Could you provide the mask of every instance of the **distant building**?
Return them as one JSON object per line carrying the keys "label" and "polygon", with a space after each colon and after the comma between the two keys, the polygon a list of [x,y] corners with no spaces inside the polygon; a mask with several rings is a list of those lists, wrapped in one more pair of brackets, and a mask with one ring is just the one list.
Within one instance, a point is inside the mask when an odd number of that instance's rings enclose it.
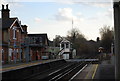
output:
{"label": "distant building", "polygon": [[0,30],[2,34],[1,38],[2,36],[2,39],[0,41],[2,41],[0,45],[1,55],[2,53],[1,57],[2,55],[2,62],[3,64],[7,63],[12,62],[22,61],[24,54],[23,55],[22,51],[23,47],[22,49],[21,44],[24,39],[27,35],[27,29],[26,31],[27,26],[25,25],[23,26],[17,17],[11,18],[10,17],[10,13],[9,15],[10,10],[8,9],[8,5],[7,3],[6,8],[5,10],[4,5],[2,5],[1,15],[0,22],[0,26],[2,26]]}
{"label": "distant building", "polygon": [[29,44],[29,48],[31,59],[31,61],[42,59],[48,59],[49,58],[49,54],[47,50],[48,46],[49,46],[49,42],[48,39],[47,34],[28,34]]}
{"label": "distant building", "polygon": [[[60,44],[60,52],[59,52],[60,58],[63,58],[63,59],[70,59],[73,58],[73,54],[71,49],[71,44],[70,41],[67,40],[65,39],[62,40]],[[76,54],[74,54],[75,56]],[[75,51],[75,50],[74,51]],[[74,53],[75,53],[75,52]]]}

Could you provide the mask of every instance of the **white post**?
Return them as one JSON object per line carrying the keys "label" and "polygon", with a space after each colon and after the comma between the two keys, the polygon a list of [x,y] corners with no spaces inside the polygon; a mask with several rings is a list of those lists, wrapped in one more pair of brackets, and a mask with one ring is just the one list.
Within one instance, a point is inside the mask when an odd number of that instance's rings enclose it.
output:
{"label": "white post", "polygon": [[71,48],[70,45],[70,41],[69,44],[69,50]]}
{"label": "white post", "polygon": [[66,49],[66,43],[64,41],[64,49]]}

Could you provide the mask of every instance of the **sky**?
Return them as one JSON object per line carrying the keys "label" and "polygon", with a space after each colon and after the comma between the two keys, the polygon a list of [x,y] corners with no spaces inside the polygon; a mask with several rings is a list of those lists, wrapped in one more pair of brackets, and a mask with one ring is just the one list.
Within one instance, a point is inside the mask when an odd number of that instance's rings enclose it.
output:
{"label": "sky", "polygon": [[[96,0],[88,0],[90,1],[84,0],[85,1],[79,0],[59,0],[61,1],[55,0],[33,0],[35,1],[31,0],[9,0],[9,3],[8,0],[0,0],[0,4],[9,4],[10,14],[11,17],[18,17],[22,24],[24,24],[28,26],[28,33],[47,33],[49,39],[52,40],[56,35],[65,36],[68,34],[67,32],[72,29],[72,19],[73,21],[73,28],[78,28],[82,34],[84,34],[87,39],[90,40],[96,40],[97,37],[100,37],[99,30],[102,27],[106,25],[113,27],[113,6],[111,1],[105,0],[97,0],[97,3]],[[0,8],[1,10],[1,5]],[[105,1],[107,2],[104,2]]]}

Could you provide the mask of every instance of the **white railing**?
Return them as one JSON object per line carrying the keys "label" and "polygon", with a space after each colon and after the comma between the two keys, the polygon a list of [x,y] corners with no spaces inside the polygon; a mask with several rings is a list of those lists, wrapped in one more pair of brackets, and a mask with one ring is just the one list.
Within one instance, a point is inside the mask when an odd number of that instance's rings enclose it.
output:
{"label": "white railing", "polygon": [[62,55],[64,53],[64,49],[62,49],[59,53],[58,55]]}

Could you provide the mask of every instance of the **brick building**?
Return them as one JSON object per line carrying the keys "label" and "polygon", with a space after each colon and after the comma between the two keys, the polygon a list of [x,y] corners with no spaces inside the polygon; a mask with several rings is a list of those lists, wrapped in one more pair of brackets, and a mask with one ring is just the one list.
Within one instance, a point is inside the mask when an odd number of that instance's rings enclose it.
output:
{"label": "brick building", "polygon": [[10,10],[8,8],[8,3],[5,10],[5,6],[3,4],[2,7],[1,11],[0,26],[0,34],[1,32],[0,37],[0,58],[3,64],[10,63],[23,62],[34,61],[36,60],[49,58],[49,54],[47,50],[48,46],[49,46],[49,42],[48,39],[47,34],[28,34],[27,30],[27,26],[25,25],[21,25],[21,21],[16,17],[12,18],[10,18],[10,12],[9,14]]}
{"label": "brick building", "polygon": [[0,30],[2,34],[1,38],[2,36],[1,42],[2,40],[2,44],[0,44],[0,47],[1,53],[0,53],[2,58],[2,62],[3,64],[12,62],[21,61],[22,61],[23,57],[24,56],[22,52],[22,48],[21,45],[23,41],[24,43],[24,39],[27,35],[27,26],[25,25],[21,25],[21,23],[17,17],[11,18],[10,17],[10,12],[9,14],[10,10],[8,9],[8,5],[7,3],[6,8],[5,10],[4,5],[2,5],[1,15],[0,22],[0,26],[2,26]]}
{"label": "brick building", "polygon": [[28,39],[30,40],[29,43],[29,48],[30,54],[31,58],[30,56],[31,60],[32,61],[42,59],[48,59],[49,55],[49,52],[48,54],[47,49],[49,45],[47,34],[28,34]]}
{"label": "brick building", "polygon": [[21,61],[23,62],[27,61],[27,58],[25,58],[29,55],[26,55],[30,53],[26,53],[27,51],[26,52],[27,48],[25,39],[28,37],[27,26],[25,25],[21,25],[21,26],[23,30],[22,34],[21,35]]}

